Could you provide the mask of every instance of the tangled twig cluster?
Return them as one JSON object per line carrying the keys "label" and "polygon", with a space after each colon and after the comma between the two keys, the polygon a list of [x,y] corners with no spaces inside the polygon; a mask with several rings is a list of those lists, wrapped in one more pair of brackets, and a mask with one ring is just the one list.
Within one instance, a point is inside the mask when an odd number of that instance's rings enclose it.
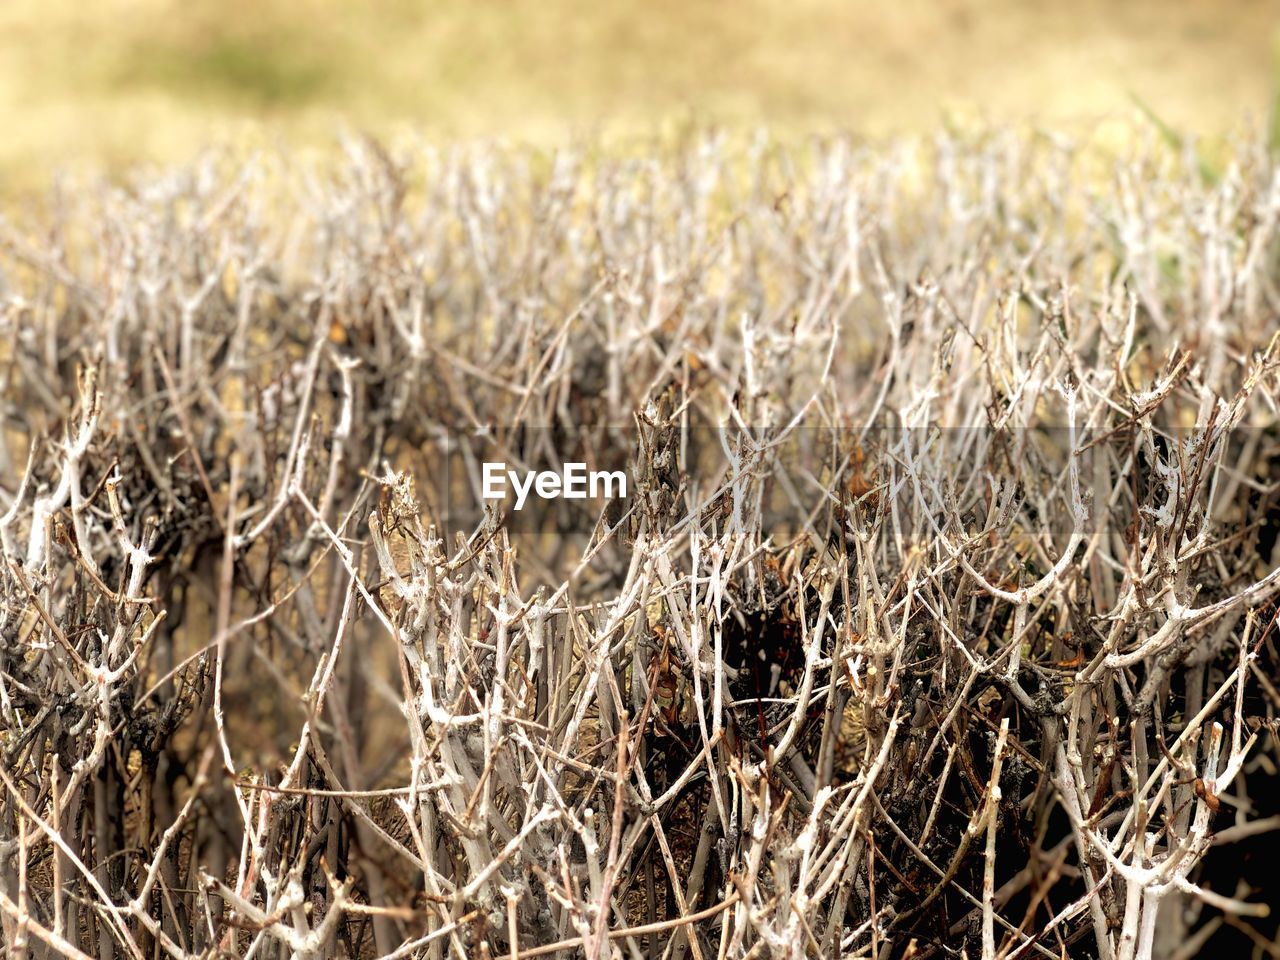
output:
{"label": "tangled twig cluster", "polygon": [[[56,194],[31,222],[0,226],[0,543],[0,907],[9,957],[538,956],[1176,957],[1230,932],[1276,951],[1265,873],[1210,867],[1276,830],[1276,542],[1280,172],[1261,146],[1241,142],[1221,173],[1160,144],[1113,161],[1051,141],[999,135],[869,148],[841,138],[796,148],[703,135],[641,154],[410,148],[398,156],[364,141],[319,166],[262,156]],[[503,509],[463,510],[482,446],[515,463],[629,463],[634,488],[575,528],[517,528]]]}

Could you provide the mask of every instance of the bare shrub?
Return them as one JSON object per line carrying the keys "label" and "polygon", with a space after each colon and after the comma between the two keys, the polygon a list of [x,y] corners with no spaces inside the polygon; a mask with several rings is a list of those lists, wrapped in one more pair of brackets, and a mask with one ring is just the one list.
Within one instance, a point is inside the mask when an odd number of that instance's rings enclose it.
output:
{"label": "bare shrub", "polygon": [[[0,902],[7,955],[84,957],[587,956],[1174,957],[1228,934],[1277,950],[1266,906],[1277,886],[1243,854],[1276,828],[1277,356],[1279,174],[1261,146],[1241,141],[1221,174],[1157,144],[1112,161],[1047,139],[997,135],[867,147],[843,138],[790,147],[704,135],[642,152],[406,149],[357,142],[323,163],[211,156],[192,170],[140,172],[128,185],[67,188],[2,233],[0,699],[3,733]],[[514,463],[628,462],[635,489],[572,532],[459,506],[485,448]]]}

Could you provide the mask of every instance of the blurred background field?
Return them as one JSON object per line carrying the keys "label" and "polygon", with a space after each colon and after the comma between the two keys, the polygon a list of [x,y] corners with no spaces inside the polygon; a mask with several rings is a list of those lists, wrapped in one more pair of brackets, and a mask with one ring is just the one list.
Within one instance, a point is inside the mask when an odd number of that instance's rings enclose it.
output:
{"label": "blurred background field", "polygon": [[442,139],[488,137],[547,144],[580,134],[651,132],[673,123],[767,124],[778,131],[852,130],[873,135],[928,132],[942,120],[1040,124],[1086,136],[1106,135],[1107,125],[1131,119],[1139,99],[1175,128],[1215,137],[1243,123],[1266,124],[1275,82],[1277,4],[1260,0],[1170,2],[909,0],[894,3],[742,0],[660,0],[628,5],[585,0],[504,0],[364,3],[329,0],[6,0],[0,7],[0,175],[4,194],[42,186],[56,169],[115,169],[135,161],[182,161],[209,143],[282,137],[295,146],[328,142],[342,126],[384,137],[411,128]]}

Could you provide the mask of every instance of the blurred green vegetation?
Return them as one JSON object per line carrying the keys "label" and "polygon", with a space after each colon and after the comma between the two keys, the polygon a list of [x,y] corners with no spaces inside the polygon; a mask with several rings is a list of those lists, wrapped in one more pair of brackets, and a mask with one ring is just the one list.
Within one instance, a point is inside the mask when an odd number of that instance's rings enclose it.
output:
{"label": "blurred green vegetation", "polygon": [[1241,122],[1266,125],[1274,90],[1275,0],[1140,0],[1055,3],[1038,0],[847,0],[660,0],[628,5],[576,0],[437,0],[428,4],[396,0],[221,0],[8,0],[0,6],[0,99],[7,130],[0,142],[0,190],[39,185],[56,169],[185,159],[208,142],[282,135],[295,145],[327,142],[343,126],[386,136],[408,127],[442,138],[498,137],[547,143],[586,132],[647,132],[673,119],[740,126],[766,124],[780,131],[850,129],[876,135],[925,132],[944,119],[1043,124],[1089,136],[1135,114],[1134,102],[1146,103],[1172,130],[1216,135]]}
{"label": "blurred green vegetation", "polygon": [[123,87],[150,85],[193,100],[225,99],[235,104],[260,109],[305,104],[333,89],[334,74],[324,60],[296,50],[281,47],[268,37],[213,36],[208,44],[194,50],[176,50],[165,44],[145,44],[133,54],[113,81]]}

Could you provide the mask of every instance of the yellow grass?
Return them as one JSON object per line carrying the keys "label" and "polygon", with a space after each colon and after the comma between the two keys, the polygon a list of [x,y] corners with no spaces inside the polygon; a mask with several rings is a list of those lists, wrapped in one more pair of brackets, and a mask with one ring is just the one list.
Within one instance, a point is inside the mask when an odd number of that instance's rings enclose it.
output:
{"label": "yellow grass", "polygon": [[54,169],[183,160],[212,140],[284,136],[297,145],[327,141],[341,124],[386,136],[407,125],[441,137],[501,137],[550,143],[578,131],[647,131],[676,119],[793,129],[853,128],[875,135],[927,131],[949,115],[1007,122],[1033,121],[1091,134],[1098,123],[1130,116],[1135,94],[1177,128],[1216,134],[1249,117],[1264,123],[1272,84],[1274,5],[1253,0],[1048,3],[1022,0],[908,0],[893,3],[741,0],[657,0],[635,5],[588,0],[435,0],[430,3],[243,0],[8,0],[0,6],[0,174],[5,192],[44,184]]}

